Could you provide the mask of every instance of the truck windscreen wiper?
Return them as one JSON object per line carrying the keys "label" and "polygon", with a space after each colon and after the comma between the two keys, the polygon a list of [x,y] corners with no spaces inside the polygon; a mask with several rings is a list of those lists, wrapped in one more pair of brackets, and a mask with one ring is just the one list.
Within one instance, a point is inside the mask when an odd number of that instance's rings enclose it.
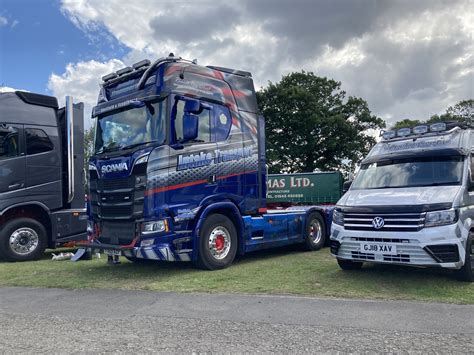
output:
{"label": "truck windscreen wiper", "polygon": [[125,150],[134,148],[142,145],[146,145],[152,143],[156,143],[156,141],[146,141],[148,142],[144,142],[132,144],[118,147],[120,149]]}

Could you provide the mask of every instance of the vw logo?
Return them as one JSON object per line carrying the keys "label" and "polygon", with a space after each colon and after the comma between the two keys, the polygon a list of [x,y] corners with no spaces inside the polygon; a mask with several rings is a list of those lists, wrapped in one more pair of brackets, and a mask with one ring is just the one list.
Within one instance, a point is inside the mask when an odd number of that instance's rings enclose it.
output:
{"label": "vw logo", "polygon": [[384,219],[381,217],[376,217],[372,220],[372,224],[375,229],[381,229],[384,225]]}

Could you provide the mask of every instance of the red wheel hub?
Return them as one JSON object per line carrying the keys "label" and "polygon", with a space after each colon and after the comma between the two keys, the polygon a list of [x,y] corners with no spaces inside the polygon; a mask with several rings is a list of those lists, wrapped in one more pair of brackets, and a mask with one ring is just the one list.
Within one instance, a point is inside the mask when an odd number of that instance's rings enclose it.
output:
{"label": "red wheel hub", "polygon": [[217,235],[215,241],[215,249],[218,251],[220,251],[224,249],[225,240],[223,235]]}

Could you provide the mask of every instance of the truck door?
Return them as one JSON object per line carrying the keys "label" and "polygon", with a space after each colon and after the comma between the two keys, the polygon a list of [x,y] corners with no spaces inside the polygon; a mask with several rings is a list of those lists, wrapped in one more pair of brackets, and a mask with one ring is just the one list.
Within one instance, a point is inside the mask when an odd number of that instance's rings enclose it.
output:
{"label": "truck door", "polygon": [[213,106],[213,114],[211,118],[211,131],[217,144],[216,164],[218,183],[218,193],[222,195],[231,196],[234,198],[242,195],[242,185],[243,174],[245,170],[245,158],[243,154],[243,144],[241,135],[237,134],[231,135],[232,118],[229,110],[226,106],[215,104]]}
{"label": "truck door", "polygon": [[[10,192],[24,188],[25,184],[25,161],[24,152],[23,129],[23,125],[0,122],[0,193]],[[8,198],[12,197],[9,193]]]}
{"label": "truck door", "polygon": [[57,127],[24,125],[26,145],[26,185],[35,196],[40,199],[52,209],[62,207],[62,183],[61,176],[60,147],[58,131]]}
{"label": "truck door", "polygon": [[169,206],[176,216],[183,215],[189,215],[195,207],[199,206],[203,200],[215,194],[217,189],[216,168],[214,161],[214,157],[217,146],[214,139],[211,134],[211,121],[212,105],[201,102],[202,106],[201,112],[192,114],[198,117],[198,134],[196,139],[186,142],[181,143],[184,136],[184,116],[189,113],[184,112],[184,107],[186,103],[186,97],[174,96],[172,111],[170,162],[169,183],[167,194],[167,198]]}

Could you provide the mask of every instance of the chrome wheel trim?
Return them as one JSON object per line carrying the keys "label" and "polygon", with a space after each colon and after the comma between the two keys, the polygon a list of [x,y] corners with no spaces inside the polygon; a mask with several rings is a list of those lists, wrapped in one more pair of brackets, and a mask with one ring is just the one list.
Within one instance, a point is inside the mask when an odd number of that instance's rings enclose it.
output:
{"label": "chrome wheel trim", "polygon": [[311,221],[309,228],[309,235],[311,239],[314,244],[318,244],[321,240],[322,236],[322,227],[320,222],[316,219],[315,219]]}
{"label": "chrome wheel trim", "polygon": [[35,230],[27,227],[21,227],[13,232],[10,237],[9,240],[10,247],[13,252],[18,255],[27,255],[35,251],[39,244],[39,236]]}
{"label": "chrome wheel trim", "polygon": [[231,247],[231,238],[230,233],[225,227],[221,226],[217,226],[210,233],[208,241],[210,253],[213,258],[217,260],[221,260],[225,258],[229,254]]}

